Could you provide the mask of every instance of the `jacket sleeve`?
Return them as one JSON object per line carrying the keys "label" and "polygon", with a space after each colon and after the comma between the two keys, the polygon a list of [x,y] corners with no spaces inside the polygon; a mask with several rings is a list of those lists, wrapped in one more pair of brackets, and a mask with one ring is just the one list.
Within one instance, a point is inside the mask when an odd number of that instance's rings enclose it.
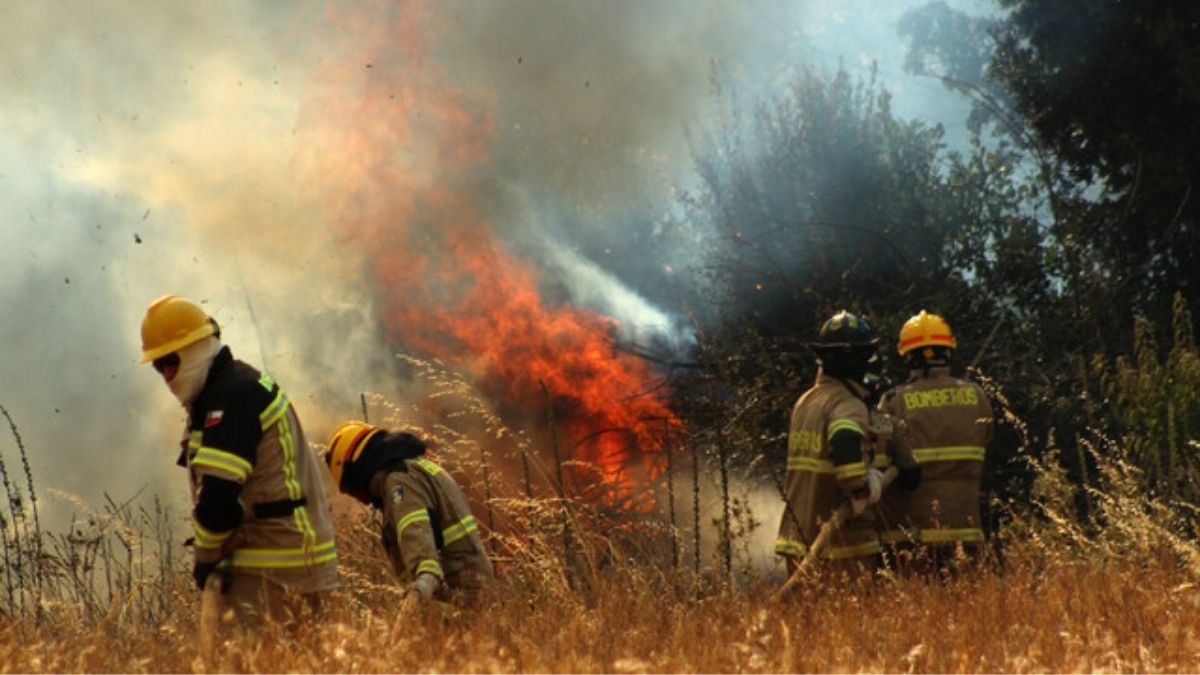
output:
{"label": "jacket sleeve", "polygon": [[241,485],[231,481],[205,474],[201,480],[201,484],[193,515],[194,553],[197,562],[218,562],[222,556],[222,547],[236,528],[243,520],[244,511],[240,499]]}
{"label": "jacket sleeve", "polygon": [[826,430],[827,437],[830,448],[830,458],[835,478],[843,489],[850,493],[865,485],[865,475],[867,466],[863,443],[869,423],[866,407],[861,401],[846,400],[836,404],[831,411]]}
{"label": "jacket sleeve", "polygon": [[215,562],[221,558],[223,545],[244,518],[244,507],[240,499],[241,489],[256,463],[256,448],[263,435],[253,400],[240,400],[235,396],[224,396],[212,402],[196,415],[195,424],[199,425],[199,443],[191,462],[191,468],[200,487],[193,513],[193,526],[196,561]]}
{"label": "jacket sleeve", "polygon": [[434,532],[436,526],[432,502],[417,485],[409,482],[405,485],[396,485],[387,497],[389,501],[387,508],[403,570],[414,579],[421,573],[432,573],[441,580],[444,576]]}

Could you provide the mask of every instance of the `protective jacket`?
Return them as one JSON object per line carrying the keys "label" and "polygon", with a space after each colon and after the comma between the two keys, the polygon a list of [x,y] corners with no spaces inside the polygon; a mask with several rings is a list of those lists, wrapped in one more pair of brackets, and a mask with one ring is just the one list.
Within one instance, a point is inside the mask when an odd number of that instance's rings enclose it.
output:
{"label": "protective jacket", "polygon": [[[822,525],[847,498],[850,487],[860,482],[870,461],[870,429],[867,406],[860,397],[863,392],[851,390],[855,385],[820,373],[814,386],[799,398],[792,410],[789,431],[785,506],[775,547],[775,554],[790,558],[803,558]],[[862,515],[847,520],[821,554],[821,558],[842,559],[872,556],[881,550],[873,519],[869,510]],[[840,431],[855,431],[862,439],[861,453],[854,457],[835,457],[829,440]]]}
{"label": "protective jacket", "polygon": [[234,358],[226,346],[215,356],[202,389],[190,406],[188,424],[179,463],[188,470],[193,501],[194,552],[198,563],[213,563],[237,573],[260,576],[293,592],[309,593],[337,587],[336,551],[330,514],[320,480],[316,458],[306,442],[301,426],[289,399],[271,377]]}
{"label": "protective jacket", "polygon": [[461,488],[443,468],[426,458],[404,460],[402,470],[390,470],[385,480],[382,499],[383,517],[382,542],[401,581],[412,581],[421,573],[430,573],[442,580],[441,599],[457,599],[469,602],[477,598],[494,583],[493,567],[484,547],[476,522]]}
{"label": "protective jacket", "polygon": [[968,380],[951,376],[947,366],[912,371],[910,381],[890,391],[881,401],[880,407],[903,426],[914,458],[921,466],[920,485],[907,498],[904,508],[908,519],[921,541],[927,544],[952,544],[956,542],[981,542],[983,538],[980,513],[980,488],[987,445],[993,437],[994,427],[992,407],[982,388]]}

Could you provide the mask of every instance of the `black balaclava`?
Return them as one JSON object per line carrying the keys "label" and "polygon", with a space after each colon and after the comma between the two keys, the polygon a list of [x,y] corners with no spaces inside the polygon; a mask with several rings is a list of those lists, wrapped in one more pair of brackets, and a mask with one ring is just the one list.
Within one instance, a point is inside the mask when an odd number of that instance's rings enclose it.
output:
{"label": "black balaclava", "polygon": [[343,471],[341,490],[366,503],[371,503],[378,507],[381,503],[379,498],[370,494],[370,483],[376,472],[384,469],[397,470],[407,470],[403,461],[418,458],[426,452],[426,442],[408,432],[389,432],[374,435],[368,442],[356,461],[345,464]]}
{"label": "black balaclava", "polygon": [[856,382],[862,384],[871,364],[872,357],[876,355],[878,349],[873,345],[860,345],[854,346],[831,348],[820,348],[816,349],[818,361],[824,373],[834,378]]}
{"label": "black balaclava", "polygon": [[914,349],[905,356],[906,364],[911,372],[917,370],[923,371],[923,376],[928,378],[931,368],[940,367],[948,367],[952,358],[953,350],[945,346],[927,346]]}

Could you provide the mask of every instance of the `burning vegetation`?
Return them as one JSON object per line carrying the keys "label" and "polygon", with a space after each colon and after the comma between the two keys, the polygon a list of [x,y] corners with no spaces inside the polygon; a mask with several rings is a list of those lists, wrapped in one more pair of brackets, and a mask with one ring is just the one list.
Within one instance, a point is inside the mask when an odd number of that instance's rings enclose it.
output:
{"label": "burning vegetation", "polygon": [[[629,496],[635,482],[651,481],[663,473],[663,433],[676,433],[682,424],[670,405],[671,389],[649,363],[615,347],[616,321],[583,307],[543,300],[534,264],[506,250],[485,210],[495,199],[488,148],[496,131],[491,93],[454,88],[430,57],[431,26],[439,25],[436,7],[416,3],[385,15],[386,20],[366,25],[355,9],[338,13],[334,23],[356,42],[348,61],[332,64],[304,109],[305,130],[323,151],[314,158],[317,183],[332,205],[330,219],[364,253],[389,341],[399,349],[448,362],[470,374],[503,414],[538,428],[553,419],[552,432],[537,434],[540,453],[567,463],[566,489],[579,495],[591,491],[597,478],[609,487],[601,492]],[[348,77],[360,96],[345,100]]]}

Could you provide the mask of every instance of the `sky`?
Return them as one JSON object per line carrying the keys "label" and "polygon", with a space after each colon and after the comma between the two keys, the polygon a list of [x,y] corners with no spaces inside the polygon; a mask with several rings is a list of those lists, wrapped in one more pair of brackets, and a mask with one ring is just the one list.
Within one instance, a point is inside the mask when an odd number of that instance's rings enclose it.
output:
{"label": "sky", "polygon": [[[899,115],[945,124],[950,142],[961,142],[967,105],[929,79],[906,75],[895,21],[922,2],[717,0],[363,2],[351,8],[311,1],[168,3],[122,0],[100,3],[0,1],[0,284],[8,309],[0,327],[0,398],[28,449],[41,506],[53,523],[79,510],[62,492],[92,504],[156,492],[181,509],[187,500],[183,472],[174,466],[184,414],[154,371],[139,362],[139,323],[148,303],[167,292],[190,296],[218,320],[234,355],[270,372],[292,395],[311,442],[322,442],[338,421],[357,412],[362,391],[398,398],[414,394],[390,356],[404,341],[404,322],[437,314],[433,302],[456,283],[445,275],[465,241],[536,271],[536,285],[561,289],[555,301],[617,319],[623,335],[663,332],[686,342],[686,323],[674,308],[654,304],[637,279],[617,277],[601,253],[605,239],[672,209],[678,194],[693,184],[692,138],[715,123],[720,109],[713,83],[745,104],[779,95],[793,76],[806,68],[868,77],[874,63]],[[0,452],[11,474],[17,467],[15,442],[4,432]],[[987,3],[963,0],[950,5],[971,12],[989,11]],[[685,258],[694,252],[644,252],[648,256]]]}

